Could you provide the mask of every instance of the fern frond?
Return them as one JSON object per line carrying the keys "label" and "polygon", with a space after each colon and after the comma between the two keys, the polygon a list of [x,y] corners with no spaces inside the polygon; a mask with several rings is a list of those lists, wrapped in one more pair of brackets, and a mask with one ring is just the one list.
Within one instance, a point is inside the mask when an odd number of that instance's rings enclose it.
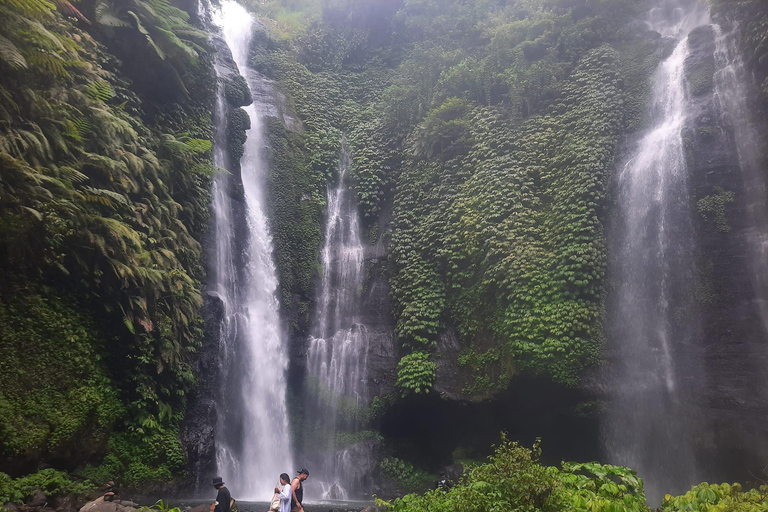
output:
{"label": "fern frond", "polygon": [[66,49],[63,43],[57,36],[42,25],[39,21],[27,18],[25,20],[27,26],[32,32],[27,34],[28,38],[31,34],[37,44],[45,48],[53,50],[65,51]]}
{"label": "fern frond", "polygon": [[149,31],[146,30],[142,24],[138,16],[132,11],[127,11],[127,14],[131,16],[134,20],[138,31],[145,36],[145,38],[161,60],[165,60],[166,56],[162,49],[156,44]]}
{"label": "fern frond", "polygon": [[94,101],[99,101],[106,102],[115,95],[110,83],[104,80],[98,80],[89,83],[86,88],[86,95]]}
{"label": "fern frond", "polygon": [[156,29],[164,36],[159,40],[163,41],[166,48],[166,53],[174,53],[184,58],[194,65],[197,65],[199,57],[198,53],[194,49],[179,38],[173,31],[157,26]]}
{"label": "fern frond", "polygon": [[208,43],[209,35],[205,32],[189,25],[185,23],[186,24],[176,24],[169,27],[177,36],[183,39],[197,42],[199,44],[204,45]]}
{"label": "fern frond", "polygon": [[120,245],[122,250],[125,251],[129,245],[137,248],[141,248],[141,238],[139,233],[123,222],[117,219],[106,217],[94,217],[99,225],[106,230],[106,235],[114,241],[117,241]]}
{"label": "fern frond", "polygon": [[50,14],[55,8],[54,4],[46,0],[0,0],[0,4],[9,7],[27,17],[36,18],[40,18]]}
{"label": "fern frond", "polygon": [[63,166],[58,169],[59,174],[64,178],[74,183],[82,183],[88,181],[89,177],[83,173],[77,170],[72,167],[67,166]]}
{"label": "fern frond", "polygon": [[27,56],[27,61],[35,68],[57,78],[66,78],[70,76],[65,67],[65,62],[58,55],[45,51],[36,51]]}
{"label": "fern frond", "polygon": [[14,69],[23,69],[28,67],[25,59],[13,42],[1,36],[0,37],[0,59]]}
{"label": "fern frond", "polygon": [[129,199],[122,194],[109,190],[100,188],[96,188],[88,186],[81,187],[84,192],[90,195],[108,199],[110,202],[110,207],[112,202],[113,201],[125,205],[129,204]]}
{"label": "fern frond", "polygon": [[120,18],[114,6],[113,2],[106,0],[102,0],[96,4],[94,9],[95,21],[100,24],[109,27],[129,27],[130,23]]}

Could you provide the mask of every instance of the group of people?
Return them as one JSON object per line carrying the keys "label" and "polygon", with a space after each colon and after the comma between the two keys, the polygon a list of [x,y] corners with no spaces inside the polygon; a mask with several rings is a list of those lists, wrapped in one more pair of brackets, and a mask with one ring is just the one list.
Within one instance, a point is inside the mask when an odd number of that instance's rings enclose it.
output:
{"label": "group of people", "polygon": [[[303,483],[309,476],[309,472],[306,468],[302,468],[292,480],[287,473],[282,473],[279,478],[279,483],[274,489],[274,494],[270,504],[270,508],[268,512],[304,512],[303,503]],[[233,512],[234,501],[231,496],[230,492],[226,487],[221,477],[215,477],[211,483],[217,491],[217,496],[215,501],[210,508],[211,512]]]}

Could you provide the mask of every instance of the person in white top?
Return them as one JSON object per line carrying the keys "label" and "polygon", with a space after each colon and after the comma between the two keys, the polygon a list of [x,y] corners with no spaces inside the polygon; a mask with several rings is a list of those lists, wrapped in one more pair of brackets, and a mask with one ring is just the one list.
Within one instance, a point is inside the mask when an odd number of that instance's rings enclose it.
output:
{"label": "person in white top", "polygon": [[280,475],[280,485],[275,487],[275,493],[279,495],[280,503],[279,512],[291,512],[291,502],[292,492],[289,475],[285,473]]}

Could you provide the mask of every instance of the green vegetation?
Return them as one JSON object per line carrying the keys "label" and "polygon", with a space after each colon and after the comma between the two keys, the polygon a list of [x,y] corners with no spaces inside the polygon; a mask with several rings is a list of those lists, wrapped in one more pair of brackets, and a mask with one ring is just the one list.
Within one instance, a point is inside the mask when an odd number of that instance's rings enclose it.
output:
{"label": "green vegetation", "polygon": [[431,486],[434,481],[434,477],[425,471],[416,468],[411,464],[395,457],[389,457],[381,460],[380,465],[380,470],[383,476],[397,482],[398,486],[409,492],[423,491]]}
{"label": "green vegetation", "polygon": [[[575,386],[583,370],[598,362],[602,339],[600,320],[605,255],[601,217],[608,172],[626,122],[638,123],[645,72],[654,65],[655,43],[622,46],[630,17],[641,9],[635,3],[616,0],[578,9],[568,2],[373,2],[279,2],[302,22],[260,35],[260,50],[252,57],[255,66],[279,80],[305,130],[287,132],[277,121],[269,125],[274,152],[271,202],[283,304],[297,332],[305,332],[321,237],[320,226],[327,180],[334,180],[341,136],[346,135],[352,154],[351,178],[370,239],[389,242],[392,295],[395,300],[396,332],[405,356],[412,352],[421,354],[401,362],[398,385],[403,393],[428,391],[435,379],[434,365],[412,363],[435,351],[439,338],[448,326],[455,327],[465,350],[475,346],[493,348],[486,358],[462,358],[469,374],[488,376],[466,384],[466,393],[480,397],[504,388],[516,373],[529,372]],[[254,7],[268,17],[278,12],[275,1]],[[379,224],[391,216],[389,230]]]}
{"label": "green vegetation", "polygon": [[[164,1],[83,2],[76,7],[66,1],[15,0],[0,2],[0,232],[0,344],[0,410],[0,450],[13,474],[23,474],[43,462],[72,470],[108,454],[98,482],[109,477],[129,484],[147,480],[169,480],[181,474],[185,459],[177,435],[187,393],[195,382],[189,363],[201,336],[199,281],[203,276],[199,239],[207,221],[211,144],[210,118],[213,87],[204,34],[187,23],[189,15]],[[148,65],[162,89],[139,97],[129,85],[133,68]],[[187,99],[185,107],[164,101],[173,97]]]}
{"label": "green vegetation", "polygon": [[45,299],[35,295],[17,296],[0,305],[0,360],[0,436],[4,453],[26,459],[39,459],[49,455],[61,457],[74,456],[68,453],[75,444],[83,447],[77,457],[85,457],[104,443],[113,425],[125,412],[116,390],[107,377],[92,324],[59,299]]}
{"label": "green vegetation", "polygon": [[87,482],[75,482],[64,472],[49,468],[21,478],[13,479],[5,473],[0,473],[0,503],[5,504],[9,502],[20,503],[33,496],[35,492],[41,491],[47,496],[51,496],[71,494],[81,495],[93,490],[94,486]]}
{"label": "green vegetation", "polygon": [[[475,512],[516,510],[534,512],[651,512],[646,504],[642,481],[631,469],[596,463],[563,463],[561,468],[545,466],[538,462],[541,452],[538,441],[531,450],[508,440],[504,436],[495,453],[485,464],[476,466],[466,472],[461,482],[447,492],[440,490],[429,491],[423,495],[411,494],[390,502],[376,500],[389,512]],[[699,511],[704,512],[724,512],[728,511],[759,512],[768,510],[768,487],[764,486],[746,492],[737,484],[710,485],[705,483],[693,488],[683,496],[674,497],[667,495],[660,509],[665,512]],[[403,476],[415,474],[407,465],[397,460],[386,459],[387,465],[382,462],[382,471],[394,470]]]}
{"label": "green vegetation", "polygon": [[423,352],[413,352],[403,357],[400,361],[397,368],[398,373],[396,385],[400,390],[403,397],[407,396],[412,393],[415,394],[427,393],[433,386],[436,373],[436,364],[430,360],[430,354]]}
{"label": "green vegetation", "polygon": [[726,209],[727,205],[735,201],[735,194],[731,191],[726,191],[719,187],[715,187],[714,191],[715,193],[698,200],[697,205],[699,213],[707,220],[713,219],[717,232],[723,233],[727,233],[732,230],[727,221]]}
{"label": "green vegetation", "polygon": [[744,492],[741,485],[737,483],[732,485],[726,484],[711,484],[704,483],[694,487],[684,495],[674,497],[667,494],[660,509],[664,512],[691,511],[714,512],[762,512],[768,510],[768,486],[762,485],[757,489],[752,489]]}

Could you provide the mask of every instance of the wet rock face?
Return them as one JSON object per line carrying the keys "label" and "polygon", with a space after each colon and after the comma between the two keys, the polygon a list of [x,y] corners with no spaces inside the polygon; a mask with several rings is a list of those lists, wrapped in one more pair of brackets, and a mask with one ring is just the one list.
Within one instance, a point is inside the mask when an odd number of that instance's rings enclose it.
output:
{"label": "wet rock face", "polygon": [[[691,54],[686,63],[686,75],[694,101],[694,108],[683,131],[689,173],[698,255],[695,263],[698,276],[696,299],[701,312],[702,332],[698,347],[704,367],[685,369],[703,376],[704,385],[694,406],[702,423],[695,441],[703,478],[722,480],[751,480],[750,472],[761,473],[767,451],[768,428],[764,420],[764,412],[768,406],[768,398],[758,390],[764,386],[759,381],[766,365],[766,345],[768,338],[760,317],[754,283],[755,277],[750,260],[750,238],[757,228],[749,212],[748,184],[740,164],[735,130],[725,111],[712,77],[716,70],[716,31],[710,26],[694,30],[689,41]],[[749,83],[747,103],[754,103],[757,97],[755,89]],[[765,126],[753,126],[757,131],[765,134]]]}
{"label": "wet rock face", "polygon": [[219,413],[216,402],[216,398],[219,387],[220,371],[218,353],[221,346],[221,332],[220,328],[224,313],[224,302],[215,292],[207,292],[204,296],[202,315],[205,321],[205,341],[202,348],[198,351],[193,370],[198,377],[198,387],[190,398],[181,436],[182,442],[186,450],[190,477],[183,487],[183,492],[195,494],[207,488],[211,478],[216,472],[216,456],[214,433]]}
{"label": "wet rock face", "polygon": [[369,342],[368,357],[368,375],[369,397],[384,396],[393,392],[396,379],[396,368],[398,357],[394,335],[394,320],[392,316],[392,305],[386,271],[387,267],[386,248],[380,243],[367,249],[365,264],[366,273],[369,277],[366,287],[365,301],[362,310],[368,331]]}

